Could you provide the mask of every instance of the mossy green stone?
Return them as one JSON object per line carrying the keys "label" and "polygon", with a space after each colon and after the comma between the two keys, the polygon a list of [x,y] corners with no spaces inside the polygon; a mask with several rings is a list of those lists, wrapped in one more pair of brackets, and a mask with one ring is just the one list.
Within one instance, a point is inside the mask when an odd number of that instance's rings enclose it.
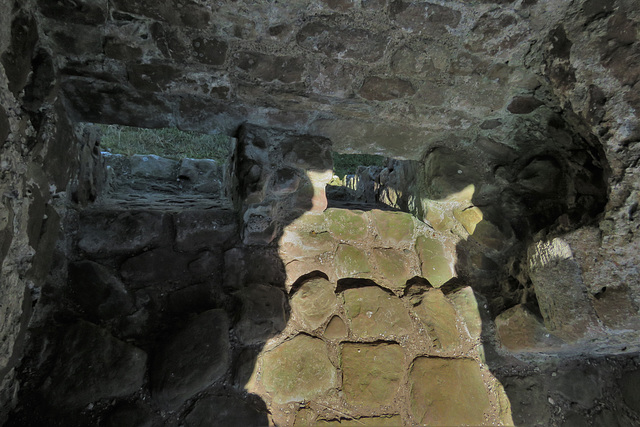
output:
{"label": "mossy green stone", "polygon": [[441,286],[453,277],[450,265],[450,261],[446,255],[442,243],[435,239],[424,236],[420,236],[416,242],[416,250],[420,258],[422,270],[422,275],[430,282],[432,286],[437,287]]}
{"label": "mossy green stone", "polygon": [[412,215],[408,213],[400,212],[393,212],[373,210],[370,214],[380,240],[383,245],[391,247],[399,246],[410,243],[413,239],[413,235],[414,227]]}
{"label": "mossy green stone", "polygon": [[361,241],[367,236],[367,222],[360,211],[356,211],[341,209],[328,209],[325,213],[329,226],[329,231],[334,235],[336,239],[347,241]]}
{"label": "mossy green stone", "polygon": [[338,249],[336,253],[335,262],[336,269],[339,279],[344,278],[367,276],[371,271],[367,255],[364,251],[349,245],[342,244],[338,246]]}
{"label": "mossy green stone", "polygon": [[490,406],[487,390],[483,382],[481,372],[477,362],[471,359],[454,359],[419,357],[413,363],[409,376],[410,398],[410,410],[413,416],[420,425],[485,425],[484,413],[489,410]]}
{"label": "mossy green stone", "polygon": [[325,393],[331,389],[337,387],[337,371],[328,358],[326,345],[322,340],[305,335],[298,335],[291,340],[285,342],[262,356],[261,379],[265,389],[272,397],[274,402],[281,404],[289,402],[300,402],[306,400],[311,400]]}
{"label": "mossy green stone", "polygon": [[390,289],[398,291],[404,289],[406,285],[406,281],[410,279],[410,269],[407,263],[405,254],[401,251],[390,249],[377,249],[379,250],[374,250],[373,255],[374,264],[386,280],[386,284],[391,284]]}
{"label": "mossy green stone", "polygon": [[344,344],[342,349],[341,366],[343,374],[343,389],[347,402],[352,405],[360,405],[370,408],[376,408],[392,404],[399,387],[404,371],[404,351],[398,344],[380,344],[372,345],[356,343]]}
{"label": "mossy green stone", "polygon": [[446,351],[455,349],[460,343],[460,334],[456,326],[457,322],[456,312],[453,306],[439,289],[432,289],[423,295],[421,303],[414,308],[414,310],[422,322],[427,328],[429,334],[438,348]]}
{"label": "mossy green stone", "polygon": [[351,324],[351,331],[357,338],[370,340],[375,339],[409,336],[412,332],[412,324],[407,310],[399,298],[376,286],[367,286],[367,287],[345,290],[343,294],[345,311]]}

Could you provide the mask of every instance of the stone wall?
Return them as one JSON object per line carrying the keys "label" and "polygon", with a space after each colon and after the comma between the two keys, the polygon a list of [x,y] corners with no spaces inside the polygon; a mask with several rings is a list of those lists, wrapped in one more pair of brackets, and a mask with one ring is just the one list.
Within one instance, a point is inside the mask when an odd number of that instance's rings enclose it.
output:
{"label": "stone wall", "polygon": [[76,137],[59,98],[53,59],[41,42],[41,29],[31,1],[25,2],[3,2],[0,6],[0,254],[0,316],[3,320],[0,324],[0,422],[4,420],[8,410],[14,404],[19,387],[15,379],[15,369],[21,358],[26,331],[32,307],[37,301],[53,260],[53,249],[59,234],[67,184],[76,168]]}

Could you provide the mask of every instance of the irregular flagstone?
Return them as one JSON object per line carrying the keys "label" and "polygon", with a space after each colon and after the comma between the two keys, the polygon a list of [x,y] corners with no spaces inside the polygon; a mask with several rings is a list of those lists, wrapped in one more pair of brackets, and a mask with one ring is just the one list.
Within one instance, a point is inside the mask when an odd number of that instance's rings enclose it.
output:
{"label": "irregular flagstone", "polygon": [[146,368],[147,356],[143,350],[119,340],[112,336],[105,330],[85,321],[81,321],[69,329],[63,338],[61,352],[56,363],[50,389],[51,399],[61,405],[72,407],[81,407],[100,399],[127,396],[142,387]]}
{"label": "irregular flagstone", "polygon": [[336,247],[336,242],[330,233],[326,231],[318,232],[314,230],[296,230],[286,229],[279,241],[279,252],[282,259],[286,262],[294,259],[298,259],[306,257],[313,257],[325,253],[334,251]]}
{"label": "irregular flagstone", "polygon": [[274,402],[280,404],[291,402],[299,402],[313,399],[338,386],[337,371],[328,358],[326,345],[322,340],[305,335],[298,335],[292,339],[283,343],[274,349],[264,354],[261,358],[261,380],[266,391],[271,395]]}
{"label": "irregular flagstone", "polygon": [[338,278],[367,277],[371,275],[371,267],[366,253],[358,248],[344,244],[338,246],[335,258],[335,266]]}
{"label": "irregular flagstone", "polygon": [[325,212],[326,219],[331,233],[336,239],[344,241],[361,241],[367,236],[367,221],[362,212],[342,209],[327,209]]}
{"label": "irregular flagstone", "polygon": [[416,241],[416,250],[420,259],[422,271],[422,275],[435,287],[441,286],[454,276],[451,260],[447,257],[442,243],[435,239],[420,235]]}
{"label": "irregular flagstone", "polygon": [[241,317],[235,328],[236,333],[243,344],[250,344],[263,343],[280,332],[285,328],[287,319],[286,312],[286,298],[283,292],[279,289],[273,286],[258,284],[241,290],[234,294],[242,301],[242,308]]}
{"label": "irregular flagstone", "polygon": [[348,330],[346,325],[344,321],[338,316],[334,316],[329,322],[324,332],[324,337],[331,340],[336,340],[344,338],[348,335]]}
{"label": "irregular flagstone", "polygon": [[484,413],[491,409],[486,387],[483,382],[479,365],[472,359],[454,359],[419,357],[414,362],[409,374],[410,400],[410,411],[415,420],[422,425],[481,425],[485,423]]}
{"label": "irregular flagstone", "polygon": [[448,297],[464,321],[464,324],[470,337],[476,339],[481,337],[482,329],[482,321],[479,304],[476,295],[471,287],[467,285],[467,287],[448,295]]}
{"label": "irregular flagstone", "polygon": [[224,311],[219,309],[215,309],[202,313],[193,319],[158,351],[150,375],[152,396],[169,410],[176,410],[183,402],[221,378],[229,368],[230,362],[230,349],[228,331],[229,326],[227,317]]}
{"label": "irregular flagstone", "polygon": [[396,344],[372,344],[349,343],[342,346],[341,366],[343,375],[343,390],[348,403],[352,405],[361,405],[368,408],[377,408],[393,404],[394,398],[398,391],[405,367],[405,358],[403,348]]}
{"label": "irregular flagstone", "polygon": [[330,420],[332,421],[322,420],[318,421],[316,425],[323,426],[337,426],[356,427],[360,426],[379,427],[395,427],[403,425],[402,418],[398,415],[394,415],[390,416],[385,416],[347,419],[343,418],[339,420]]}
{"label": "irregular flagstone", "polygon": [[457,328],[457,318],[455,309],[439,289],[431,289],[423,295],[421,302],[413,309],[419,318],[427,328],[432,339],[435,345],[444,351],[453,350],[461,343],[460,334]]}
{"label": "irregular flagstone", "polygon": [[338,305],[338,301],[335,292],[335,285],[324,278],[314,278],[303,283],[293,296],[290,303],[295,317],[311,330],[319,328],[336,309]]}
{"label": "irregular flagstone", "polygon": [[376,286],[369,286],[364,288],[348,289],[343,292],[344,305],[347,316],[350,322],[352,332],[358,339],[372,339],[391,338],[408,336],[413,332],[411,320],[407,310],[399,298]]}
{"label": "irregular flagstone", "polygon": [[257,426],[268,425],[267,413],[260,411],[245,401],[235,397],[229,396],[206,396],[196,402],[192,410],[185,418],[185,427],[203,427],[215,425],[226,426]]}
{"label": "irregular flagstone", "polygon": [[376,210],[372,210],[370,213],[371,218],[375,226],[379,243],[387,247],[399,247],[410,246],[413,241],[413,234],[414,230],[413,217],[411,214],[403,212],[392,212]]}
{"label": "irregular flagstone", "polygon": [[395,291],[402,291],[405,287],[408,280],[414,276],[411,271],[410,254],[398,250],[390,249],[375,249],[373,252],[373,262],[382,277],[380,283]]}

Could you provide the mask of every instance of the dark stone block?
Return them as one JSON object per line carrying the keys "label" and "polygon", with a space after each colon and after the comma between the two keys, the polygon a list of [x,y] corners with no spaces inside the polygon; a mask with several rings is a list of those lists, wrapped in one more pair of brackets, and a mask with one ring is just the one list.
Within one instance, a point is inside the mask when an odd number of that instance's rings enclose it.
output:
{"label": "dark stone block", "polygon": [[210,22],[211,16],[208,10],[203,6],[191,0],[184,1],[180,0],[140,0],[136,1],[124,0],[113,0],[113,7],[119,11],[148,17],[154,19],[167,22],[173,25],[180,26],[186,26],[201,29],[206,28]]}
{"label": "dark stone block", "polygon": [[543,102],[531,96],[518,96],[513,98],[507,108],[508,111],[513,114],[528,114],[532,112],[542,105],[543,105]]}
{"label": "dark stone block", "polygon": [[128,75],[130,83],[138,90],[151,92],[164,90],[181,75],[181,71],[168,64],[150,63],[152,64],[134,64],[130,66]]}
{"label": "dark stone block", "polygon": [[[447,27],[456,28],[461,18],[460,12],[446,7],[430,3],[414,2],[394,1],[390,3],[390,13],[393,20],[404,29],[418,34],[436,36],[447,34]],[[428,7],[428,14],[425,13]]]}
{"label": "dark stone block", "polygon": [[355,7],[354,6],[355,1],[353,0],[323,0],[321,1],[329,7],[329,8],[343,12],[345,12]]}
{"label": "dark stone block", "polygon": [[168,410],[173,411],[180,407],[184,401],[221,379],[230,366],[229,322],[224,311],[215,309],[205,312],[194,318],[179,332],[163,344],[157,353],[150,372],[151,388],[152,396]]}
{"label": "dark stone block", "polygon": [[105,55],[110,58],[120,60],[124,62],[130,62],[138,60],[142,55],[142,49],[136,46],[131,46],[127,44],[121,43],[118,39],[112,38],[108,38],[105,40],[104,49]]}
{"label": "dark stone block", "polygon": [[106,320],[129,314],[133,309],[133,300],[118,277],[106,267],[91,261],[82,261],[69,264],[69,289],[71,298],[77,303],[89,320]]}
{"label": "dark stone block", "polygon": [[10,125],[8,117],[4,108],[0,104],[0,147],[2,147],[6,141],[7,138],[10,132]]}
{"label": "dark stone block", "polygon": [[633,371],[624,373],[619,381],[618,381],[624,402],[628,407],[640,415],[640,369]]}
{"label": "dark stone block", "polygon": [[367,62],[375,62],[382,58],[389,39],[386,35],[378,34],[362,29],[337,26],[330,22],[324,22],[320,20],[306,25],[298,32],[296,39],[298,44],[309,51],[320,52],[335,58],[339,57],[348,59],[361,60]]}
{"label": "dark stone block", "polygon": [[207,396],[197,401],[193,409],[185,418],[185,425],[188,427],[202,427],[210,425],[231,426],[257,426],[268,425],[268,421],[266,408],[259,409],[250,403],[237,397],[231,396]]}
{"label": "dark stone block", "polygon": [[301,81],[304,68],[303,58],[270,55],[251,52],[243,52],[238,54],[237,59],[237,67],[246,72],[252,77],[256,78],[265,82],[271,82],[277,80],[283,83],[292,83]]}
{"label": "dark stone block", "polygon": [[294,167],[305,170],[324,171],[333,169],[333,161],[331,152],[332,146],[332,142],[328,138],[305,136],[292,136],[281,142],[282,157],[287,164]]}
{"label": "dark stone block", "polygon": [[108,16],[108,0],[59,0],[55,1],[47,0],[38,0],[38,5],[42,14],[48,18],[59,20],[65,22],[72,22],[90,25],[101,24],[105,22]]}
{"label": "dark stone block", "polygon": [[133,403],[123,402],[113,407],[99,423],[99,427],[152,427],[161,424],[161,422],[155,414],[149,407],[139,403]]}
{"label": "dark stone block", "polygon": [[163,234],[164,226],[163,222],[164,214],[157,212],[115,212],[101,212],[94,214],[89,213],[81,217],[78,233],[79,237],[78,246],[84,252],[92,255],[105,256],[132,254],[159,243]]}
{"label": "dark stone block", "polygon": [[191,51],[188,47],[182,40],[177,30],[159,23],[154,23],[150,28],[152,36],[155,41],[158,48],[165,57],[173,59],[177,61],[185,61],[191,57]]}
{"label": "dark stone block", "polygon": [[568,39],[564,27],[560,25],[561,26],[556,27],[551,34],[550,40],[551,46],[550,54],[556,58],[565,59],[569,60],[570,56],[570,51],[573,43]]}
{"label": "dark stone block", "polygon": [[221,40],[201,38],[197,38],[192,41],[192,45],[195,57],[198,62],[209,65],[223,65],[225,61],[228,48],[227,43]]}
{"label": "dark stone block", "polygon": [[286,303],[286,298],[282,290],[274,286],[268,285],[254,284],[234,294],[242,301],[242,312],[241,317],[236,326],[235,331],[238,337],[243,344],[248,345],[262,343],[275,336],[285,328],[287,320]]}
{"label": "dark stone block", "polygon": [[176,248],[181,251],[195,251],[203,249],[207,249],[222,248],[232,238],[236,236],[237,232],[237,219],[233,211],[219,211],[203,210],[197,211],[191,210],[177,213],[174,218],[176,233]]}
{"label": "dark stone block", "polygon": [[364,82],[359,92],[360,96],[369,100],[386,101],[391,99],[404,98],[415,94],[415,90],[410,82],[401,79],[395,78],[368,77]]}
{"label": "dark stone block", "polygon": [[81,408],[92,402],[105,398],[114,398],[127,396],[137,391],[142,387],[146,369],[147,355],[142,350],[115,338],[106,331],[88,322],[81,321],[69,329],[64,337],[53,373],[49,391],[52,402],[69,407],[66,409]]}
{"label": "dark stone block", "polygon": [[481,123],[480,128],[484,130],[489,130],[494,129],[502,125],[502,124],[501,120],[497,119],[491,119],[485,121]]}
{"label": "dark stone block", "polygon": [[27,82],[31,68],[31,60],[35,46],[38,40],[38,34],[37,23],[33,17],[25,13],[20,13],[14,20],[11,25],[11,41],[10,46],[2,56],[1,61],[8,79],[8,85],[11,92],[16,95],[23,89]]}

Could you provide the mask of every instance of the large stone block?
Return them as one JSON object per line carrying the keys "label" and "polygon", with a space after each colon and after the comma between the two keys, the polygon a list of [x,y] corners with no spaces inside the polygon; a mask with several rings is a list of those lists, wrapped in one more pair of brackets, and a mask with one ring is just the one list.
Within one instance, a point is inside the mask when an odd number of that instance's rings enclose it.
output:
{"label": "large stone block", "polygon": [[261,378],[265,389],[272,397],[273,401],[279,404],[311,400],[338,386],[337,375],[337,371],[328,358],[326,345],[322,340],[305,335],[299,335],[261,356]]}
{"label": "large stone block", "polygon": [[211,210],[185,210],[174,215],[174,222],[176,233],[176,249],[180,251],[195,251],[203,249],[207,249],[222,248],[231,239],[237,235],[237,227],[235,213],[231,211]]}
{"label": "large stone block", "polygon": [[341,367],[343,374],[343,389],[347,402],[354,406],[361,406],[371,409],[379,409],[383,407],[392,405],[404,375],[405,365],[405,356],[402,347],[396,344],[377,344],[371,345],[367,344],[347,343],[342,346]]}
{"label": "large stone block", "polygon": [[142,350],[115,338],[106,331],[88,322],[81,321],[69,329],[62,341],[62,346],[53,373],[50,391],[50,396],[53,401],[70,409],[83,407],[90,403],[100,399],[124,397],[137,391],[142,387],[146,370],[147,354]]}
{"label": "large stone block", "polygon": [[498,336],[502,345],[509,350],[514,351],[538,351],[555,348],[561,345],[562,341],[550,333],[544,326],[540,320],[523,305],[517,305],[505,311],[497,316],[495,320]]}
{"label": "large stone block", "polygon": [[304,64],[301,58],[295,57],[270,55],[252,52],[242,52],[237,55],[237,67],[244,71],[250,76],[264,82],[268,82],[279,81],[283,83],[293,83],[301,81],[304,70]]}
{"label": "large stone block", "polygon": [[414,307],[414,311],[425,326],[430,337],[437,348],[443,351],[452,351],[461,345],[461,334],[457,327],[457,318],[455,309],[444,295],[439,289],[433,289],[428,291],[423,295],[420,303]]}
{"label": "large stone block", "polygon": [[267,413],[259,410],[253,405],[246,401],[234,396],[207,396],[198,400],[191,411],[185,418],[185,427],[205,427],[214,425],[227,426],[255,426],[268,425]]}
{"label": "large stone block", "polygon": [[347,278],[372,277],[372,269],[366,252],[353,246],[342,244],[338,246],[334,260],[336,272],[338,278]]}
{"label": "large stone block", "polygon": [[369,214],[377,232],[377,242],[386,247],[409,247],[413,242],[413,236],[414,230],[413,217],[410,213],[372,210]]}
{"label": "large stone block", "polygon": [[343,292],[345,311],[349,320],[352,332],[360,340],[398,339],[411,335],[413,331],[412,322],[407,309],[399,298],[376,286],[369,286],[364,288],[348,289]]}
{"label": "large stone block", "polygon": [[562,339],[569,340],[575,340],[582,337],[590,331],[596,331],[600,326],[595,311],[589,300],[582,278],[580,266],[573,257],[570,246],[559,237],[552,240],[540,242],[529,248],[529,262],[530,276],[533,283],[540,309],[547,329]]}
{"label": "large stone block", "polygon": [[391,249],[374,249],[372,255],[372,261],[380,277],[380,285],[398,292],[402,292],[406,286],[407,281],[416,275],[414,272],[415,267],[412,268],[413,255],[409,250],[402,251]]}
{"label": "large stone block", "polygon": [[279,333],[285,328],[287,320],[286,305],[286,299],[284,293],[279,289],[273,286],[257,284],[248,287],[233,294],[238,297],[242,303],[241,317],[236,326],[235,331],[242,343],[248,345],[267,342],[266,341]]}
{"label": "large stone block", "polygon": [[203,313],[194,318],[180,331],[165,342],[155,355],[150,374],[152,396],[162,405],[169,410],[173,411],[179,408],[183,402],[223,377],[230,365],[229,323],[224,310],[214,309]]}
{"label": "large stone block", "polygon": [[361,211],[356,211],[332,208],[327,210],[325,214],[326,221],[328,222],[329,231],[337,240],[344,241],[360,241],[364,239],[367,234],[367,222],[366,218]]}
{"label": "large stone block", "polygon": [[408,2],[398,0],[390,2],[390,13],[395,22],[401,26],[406,31],[419,34],[419,35],[442,36],[448,33],[449,28],[453,29],[456,28],[461,18],[461,13],[457,10],[431,3],[417,2]]}
{"label": "large stone block", "polygon": [[425,236],[419,236],[416,242],[416,251],[421,261],[422,275],[435,287],[441,286],[454,276],[452,262],[446,254],[442,242],[433,238]]}
{"label": "large stone block", "polygon": [[78,246],[82,251],[95,256],[104,256],[121,255],[135,253],[156,244],[161,240],[163,232],[163,214],[158,212],[133,212],[121,211],[108,213],[104,212],[83,214],[80,219],[78,234]]}
{"label": "large stone block", "polygon": [[324,278],[313,278],[303,283],[294,294],[291,298],[291,307],[295,318],[311,331],[316,329],[323,325],[326,321],[335,311],[338,306],[338,301],[335,292],[335,285]]}
{"label": "large stone block", "polygon": [[410,408],[411,414],[420,425],[483,425],[485,421],[485,413],[489,411],[490,405],[487,388],[485,386],[479,366],[473,359],[452,359],[420,357],[414,361],[409,374],[410,400]]}
{"label": "large stone block", "polygon": [[359,91],[360,96],[368,100],[381,101],[386,101],[394,99],[410,97],[416,92],[412,84],[408,81],[402,79],[394,78],[368,77],[364,82]]}
{"label": "large stone block", "polygon": [[128,314],[133,310],[133,299],[117,276],[107,268],[94,262],[85,260],[69,264],[69,289],[73,300],[78,304],[89,319],[104,320]]}

